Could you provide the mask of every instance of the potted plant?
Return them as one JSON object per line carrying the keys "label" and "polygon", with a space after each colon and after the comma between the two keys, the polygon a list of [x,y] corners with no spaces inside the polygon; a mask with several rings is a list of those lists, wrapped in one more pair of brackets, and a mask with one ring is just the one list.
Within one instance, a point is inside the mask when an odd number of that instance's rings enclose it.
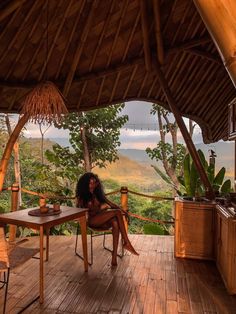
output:
{"label": "potted plant", "polygon": [[[177,191],[183,195],[175,200],[175,257],[185,257],[203,259],[214,259],[214,235],[215,213],[215,202],[207,200],[205,196],[205,190],[200,178],[197,170],[189,154],[187,154],[184,159],[184,172],[183,176],[178,178],[184,192]],[[215,195],[223,196],[229,193],[231,189],[231,184],[230,180],[224,181],[225,169],[223,166],[215,176],[215,164],[208,164],[202,151],[198,150],[199,155],[213,189]]]}

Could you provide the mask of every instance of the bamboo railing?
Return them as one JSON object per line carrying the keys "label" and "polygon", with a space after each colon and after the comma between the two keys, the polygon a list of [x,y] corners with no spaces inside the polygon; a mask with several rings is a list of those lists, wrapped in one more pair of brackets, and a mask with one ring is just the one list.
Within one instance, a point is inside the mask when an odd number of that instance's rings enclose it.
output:
{"label": "bamboo railing", "polygon": [[[128,200],[129,202],[129,193],[140,197],[144,197],[152,199],[158,201],[172,201],[175,199],[171,197],[164,197],[151,195],[140,193],[130,190],[124,186],[119,189],[106,193],[106,196],[118,194],[120,193],[120,204],[122,209],[127,212],[128,216],[136,218],[145,221],[162,224],[174,224],[174,220],[167,220],[169,221],[158,219],[154,219],[136,214],[129,211]],[[41,199],[53,200],[59,200],[63,201],[70,200],[75,200],[75,196],[67,197],[58,195],[54,195],[49,193],[40,193],[23,188],[21,188],[21,192],[31,195],[37,196],[39,199],[39,203]],[[15,182],[11,187],[3,188],[2,191],[11,191],[11,211],[15,211],[19,209],[18,203],[19,185]],[[11,225],[9,232],[9,241],[15,241],[16,233],[16,227]],[[126,219],[125,222],[126,228],[128,231],[128,225]]]}

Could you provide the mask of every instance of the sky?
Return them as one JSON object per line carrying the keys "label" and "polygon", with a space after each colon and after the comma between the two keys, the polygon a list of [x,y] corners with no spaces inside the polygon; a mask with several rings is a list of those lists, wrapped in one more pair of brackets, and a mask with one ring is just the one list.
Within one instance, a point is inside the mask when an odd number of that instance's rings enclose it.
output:
{"label": "sky", "polygon": [[[139,101],[133,101],[126,104],[121,114],[126,114],[129,116],[129,120],[126,124],[121,130],[120,135],[121,149],[145,149],[148,147],[154,148],[159,140],[159,133],[157,129],[157,120],[156,116],[149,114],[152,107],[151,103]],[[65,130],[59,130],[51,126],[47,129],[46,125],[43,130],[45,138],[68,138],[69,133]],[[38,126],[34,124],[27,124],[24,134],[27,137],[40,137],[40,132]],[[201,132],[199,127],[196,127],[194,137],[193,139],[195,143],[202,143]],[[179,131],[178,136],[180,142],[184,142],[181,134]],[[187,118],[186,121],[187,124]]]}

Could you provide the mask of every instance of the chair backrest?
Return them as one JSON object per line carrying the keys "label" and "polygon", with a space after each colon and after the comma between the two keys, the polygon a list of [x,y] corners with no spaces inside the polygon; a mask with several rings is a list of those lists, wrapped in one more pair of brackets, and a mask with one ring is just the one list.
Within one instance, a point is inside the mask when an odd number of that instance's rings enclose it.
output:
{"label": "chair backrest", "polygon": [[0,227],[0,272],[3,271],[8,270],[6,269],[10,267],[9,262],[8,245],[5,236],[4,228]]}

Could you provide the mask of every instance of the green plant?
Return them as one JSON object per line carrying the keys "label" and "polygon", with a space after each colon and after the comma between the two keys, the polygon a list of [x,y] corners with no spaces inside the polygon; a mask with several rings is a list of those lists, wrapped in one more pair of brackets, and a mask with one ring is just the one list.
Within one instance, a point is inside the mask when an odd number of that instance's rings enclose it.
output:
{"label": "green plant", "polygon": [[[180,188],[177,188],[176,184],[162,171],[156,166],[152,166],[155,170],[167,184],[174,188],[179,195],[185,195],[191,197],[196,197],[205,196],[205,189],[201,181],[198,170],[197,170],[189,153],[185,155],[183,162],[183,176],[178,176],[178,181],[180,184]],[[225,174],[226,170],[223,166],[215,176],[215,164],[208,164],[203,153],[199,148],[198,152],[201,162],[205,170],[210,183],[211,183],[214,193],[224,196],[228,194],[231,190],[231,182],[229,179],[224,181]]]}
{"label": "green plant", "polygon": [[[178,179],[180,183],[184,189],[186,195],[191,197],[200,196],[205,196],[205,189],[201,181],[198,170],[197,170],[189,153],[185,157],[183,162],[184,164],[184,174],[181,178],[179,175]],[[229,180],[224,181],[225,173],[226,169],[223,166],[215,176],[215,164],[208,164],[205,158],[204,153],[200,150],[198,150],[199,157],[208,177],[210,183],[211,183],[213,190],[216,194],[225,195],[229,193],[231,189],[231,181]]]}

